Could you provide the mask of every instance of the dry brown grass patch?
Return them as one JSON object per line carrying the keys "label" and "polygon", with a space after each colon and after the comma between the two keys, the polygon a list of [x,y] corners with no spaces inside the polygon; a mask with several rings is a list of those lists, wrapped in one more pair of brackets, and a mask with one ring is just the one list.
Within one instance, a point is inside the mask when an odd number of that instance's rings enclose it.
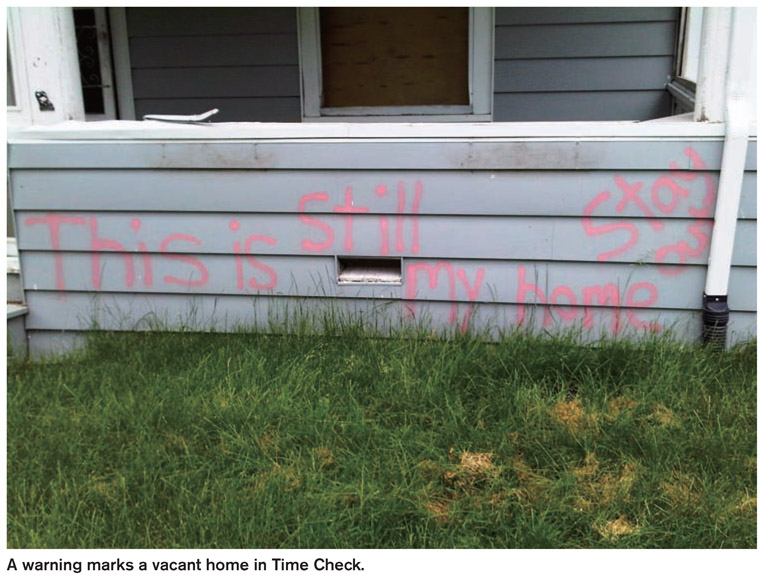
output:
{"label": "dry brown grass patch", "polygon": [[720,517],[723,521],[726,517],[731,516],[742,518],[751,518],[755,519],[757,515],[757,498],[746,495],[738,499],[726,509],[724,516]]}
{"label": "dry brown grass patch", "polygon": [[671,410],[660,404],[657,404],[652,413],[648,415],[648,419],[662,427],[668,427],[678,425],[678,420]]}
{"label": "dry brown grass patch", "polygon": [[561,401],[555,404],[549,411],[550,417],[569,432],[573,434],[578,434],[587,431],[596,431],[598,422],[602,415],[592,412],[590,413],[585,411],[577,399],[566,401]]}
{"label": "dry brown grass patch", "polygon": [[680,506],[690,507],[697,505],[700,501],[702,494],[702,489],[700,484],[694,476],[677,472],[673,472],[670,480],[665,481],[660,484],[661,489],[671,505],[675,507]]}
{"label": "dry brown grass patch", "polygon": [[489,453],[474,453],[466,451],[461,453],[460,461],[460,465],[464,471],[471,473],[476,473],[492,471],[495,467],[491,459],[492,455]]}
{"label": "dry brown grass patch", "polygon": [[567,429],[572,430],[578,430],[584,421],[585,414],[578,401],[574,400],[572,401],[563,401],[556,403],[550,411],[552,418]]}
{"label": "dry brown grass patch", "polygon": [[336,461],[331,450],[325,447],[314,448],[313,453],[317,461],[320,468],[329,468],[333,467],[337,465]]}
{"label": "dry brown grass patch", "polygon": [[756,518],[757,512],[757,497],[748,497],[743,499],[737,507],[738,513],[739,511],[741,517],[747,517]]}
{"label": "dry brown grass patch", "polygon": [[448,502],[441,500],[433,500],[425,503],[425,509],[441,524],[447,523],[450,506]]}
{"label": "dry brown grass patch", "polygon": [[588,512],[592,510],[595,505],[589,500],[580,496],[574,496],[572,505],[576,511],[581,512]]}
{"label": "dry brown grass patch", "polygon": [[[443,479],[447,485],[464,489],[472,488],[498,476],[500,470],[492,463],[492,454],[488,453],[476,453],[465,451],[460,454],[459,463],[443,473]],[[448,454],[449,460],[453,460],[453,447]]]}
{"label": "dry brown grass patch", "polygon": [[638,476],[638,471],[639,467],[637,462],[633,461],[630,461],[622,466],[618,482],[620,491],[629,494]]}
{"label": "dry brown grass patch", "polygon": [[617,541],[620,537],[633,534],[639,530],[639,526],[632,524],[624,515],[618,518],[595,526],[595,528],[601,536],[611,541]]}
{"label": "dry brown grass patch", "polygon": [[300,475],[293,466],[283,467],[277,462],[273,462],[271,469],[260,472],[252,477],[248,485],[252,491],[258,492],[264,490],[268,482],[274,482],[281,486],[283,492],[290,492],[299,489],[302,485],[302,479]]}
{"label": "dry brown grass patch", "polygon": [[638,475],[638,464],[633,461],[628,462],[622,466],[618,475],[608,472],[601,472],[600,461],[591,453],[586,456],[583,466],[571,469],[582,494],[574,502],[574,506],[579,510],[587,510],[592,503],[604,506],[610,503],[617,497],[627,501],[630,497],[630,493]]}
{"label": "dry brown grass patch", "polygon": [[639,405],[637,401],[624,397],[615,397],[610,400],[608,404],[608,417],[615,420],[622,412],[628,415],[632,413],[633,409]]}

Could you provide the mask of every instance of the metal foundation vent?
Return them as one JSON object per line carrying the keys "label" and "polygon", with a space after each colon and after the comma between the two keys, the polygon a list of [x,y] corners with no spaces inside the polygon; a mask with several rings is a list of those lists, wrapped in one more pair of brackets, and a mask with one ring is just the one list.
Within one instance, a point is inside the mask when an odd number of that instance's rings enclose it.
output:
{"label": "metal foundation vent", "polygon": [[383,284],[402,285],[402,262],[401,258],[389,259],[371,258],[337,257],[338,284]]}

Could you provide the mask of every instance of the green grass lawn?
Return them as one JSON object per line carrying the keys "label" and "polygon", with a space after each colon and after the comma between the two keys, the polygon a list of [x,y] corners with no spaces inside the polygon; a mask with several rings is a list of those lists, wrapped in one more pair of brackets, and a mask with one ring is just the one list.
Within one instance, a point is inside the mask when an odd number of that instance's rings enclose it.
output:
{"label": "green grass lawn", "polygon": [[284,337],[251,334],[133,333],[100,336],[80,355],[37,363],[11,361],[8,374],[8,548],[631,548],[754,548],[756,544],[756,343],[723,353],[659,341],[636,345],[618,342],[586,347],[565,339],[540,339],[518,333],[495,344],[464,336],[447,342],[423,337],[371,339],[352,329],[341,335]]}

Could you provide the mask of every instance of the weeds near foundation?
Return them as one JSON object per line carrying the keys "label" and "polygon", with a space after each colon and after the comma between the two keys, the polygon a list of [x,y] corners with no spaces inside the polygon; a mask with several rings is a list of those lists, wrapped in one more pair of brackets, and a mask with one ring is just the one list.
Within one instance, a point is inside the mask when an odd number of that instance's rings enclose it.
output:
{"label": "weeds near foundation", "polygon": [[328,317],[321,332],[307,326],[295,335],[130,332],[95,336],[84,352],[43,363],[11,360],[8,377],[8,547],[15,548],[408,548],[655,548],[751,548],[756,546],[756,342],[720,354],[658,339],[644,343],[604,342],[585,347],[565,338],[543,339],[518,332],[491,343],[470,334],[443,341],[423,331],[385,339],[374,338],[358,324]]}

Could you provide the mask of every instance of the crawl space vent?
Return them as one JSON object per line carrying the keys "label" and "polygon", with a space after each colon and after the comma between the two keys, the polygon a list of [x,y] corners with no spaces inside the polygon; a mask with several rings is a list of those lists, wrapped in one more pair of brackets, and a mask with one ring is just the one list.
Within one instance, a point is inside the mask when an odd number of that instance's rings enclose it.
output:
{"label": "crawl space vent", "polygon": [[338,282],[342,284],[401,284],[402,280],[401,268],[401,259],[352,258],[348,257],[337,257]]}

